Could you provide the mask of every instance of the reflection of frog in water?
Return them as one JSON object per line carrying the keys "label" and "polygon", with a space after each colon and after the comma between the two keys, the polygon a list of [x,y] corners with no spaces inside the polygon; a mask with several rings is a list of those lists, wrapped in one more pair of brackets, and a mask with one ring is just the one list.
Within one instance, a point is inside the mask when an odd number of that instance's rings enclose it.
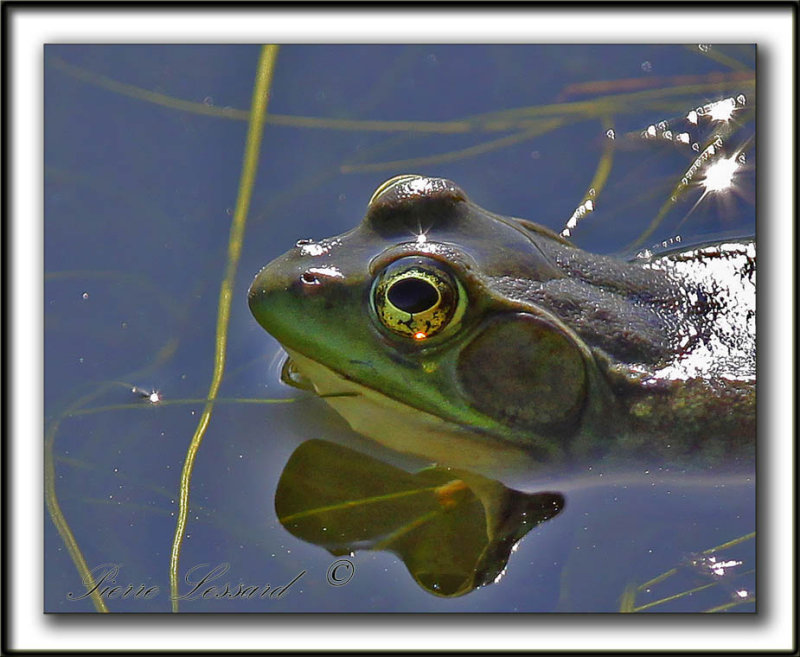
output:
{"label": "reflection of frog in water", "polygon": [[391,179],[374,193],[363,221],[346,234],[316,242],[305,240],[260,271],[249,291],[250,308],[260,324],[286,347],[298,377],[313,386],[359,432],[397,450],[460,467],[478,467],[529,458],[537,462],[581,461],[603,454],[646,456],[657,463],[752,454],[755,435],[755,251],[753,242],[739,242],[630,262],[586,253],[549,230],[527,221],[499,216],[474,205],[452,181],[410,175]]}

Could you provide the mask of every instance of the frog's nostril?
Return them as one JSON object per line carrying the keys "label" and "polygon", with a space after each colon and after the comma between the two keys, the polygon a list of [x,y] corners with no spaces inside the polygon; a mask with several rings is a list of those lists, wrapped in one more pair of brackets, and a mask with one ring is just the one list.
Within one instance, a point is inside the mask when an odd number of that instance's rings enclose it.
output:
{"label": "frog's nostril", "polygon": [[319,285],[320,281],[318,277],[314,274],[308,271],[307,271],[300,275],[300,281],[305,285]]}

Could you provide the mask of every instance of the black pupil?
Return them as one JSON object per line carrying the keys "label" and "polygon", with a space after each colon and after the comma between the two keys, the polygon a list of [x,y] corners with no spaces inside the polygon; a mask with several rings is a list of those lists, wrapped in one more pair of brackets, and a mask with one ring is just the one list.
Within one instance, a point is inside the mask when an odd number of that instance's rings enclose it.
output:
{"label": "black pupil", "polygon": [[438,302],[438,292],[429,282],[416,278],[406,278],[392,285],[389,289],[387,295],[390,302],[397,308],[410,314],[420,313],[433,307]]}

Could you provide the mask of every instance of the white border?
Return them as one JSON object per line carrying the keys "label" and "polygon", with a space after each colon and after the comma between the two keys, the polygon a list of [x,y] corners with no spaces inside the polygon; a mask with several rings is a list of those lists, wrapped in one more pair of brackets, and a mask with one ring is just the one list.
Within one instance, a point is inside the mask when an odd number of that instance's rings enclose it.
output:
{"label": "white border", "polygon": [[794,178],[793,31],[791,6],[741,10],[727,4],[695,12],[688,3],[683,10],[615,10],[467,9],[407,10],[211,10],[41,10],[32,5],[17,8],[8,16],[11,40],[9,96],[13,122],[9,136],[13,147],[11,220],[13,224],[13,306],[10,312],[14,341],[10,348],[13,364],[12,460],[5,465],[12,478],[13,523],[6,534],[12,545],[8,589],[13,650],[137,650],[339,649],[602,650],[788,650],[792,641],[794,565],[793,538],[793,447],[770,450],[760,464],[762,494],[768,494],[771,509],[759,519],[760,543],[759,608],[765,612],[758,622],[718,623],[713,619],[684,619],[679,627],[666,619],[633,623],[622,617],[604,616],[601,623],[586,617],[523,616],[518,619],[471,617],[468,622],[441,615],[414,619],[330,617],[225,619],[218,623],[206,616],[199,624],[186,617],[124,618],[125,622],[63,622],[42,615],[41,556],[42,499],[41,494],[42,378],[42,45],[49,42],[70,43],[393,42],[654,43],[756,42],[770,73],[759,70],[759,167],[769,164],[769,178],[761,176],[758,195],[768,199],[769,216],[758,217],[774,226],[760,241],[759,281],[771,280],[771,316],[759,325],[768,331],[758,342],[778,345],[759,360],[760,370],[777,372],[768,397],[759,396],[759,412],[775,418],[772,438],[792,443],[793,376],[786,365],[793,362],[793,200]]}

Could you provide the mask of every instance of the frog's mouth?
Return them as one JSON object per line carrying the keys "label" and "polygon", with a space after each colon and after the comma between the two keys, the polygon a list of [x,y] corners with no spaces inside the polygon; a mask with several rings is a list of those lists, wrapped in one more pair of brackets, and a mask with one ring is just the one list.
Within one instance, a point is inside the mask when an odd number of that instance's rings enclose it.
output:
{"label": "frog's mouth", "polygon": [[[284,358],[280,374],[280,378],[282,382],[292,387],[314,393],[321,396],[314,387],[313,381],[301,372],[296,363],[295,359],[284,350],[283,353]],[[357,393],[345,392],[343,393],[333,393],[329,396],[336,396],[341,395],[352,396]]]}
{"label": "frog's mouth", "polygon": [[282,369],[282,379],[290,385],[315,392],[346,420],[353,430],[395,451],[413,454],[446,466],[481,470],[492,474],[522,467],[529,468],[533,463],[530,454],[509,442],[441,418],[393,399],[375,390],[349,379],[329,368],[293,350],[287,349],[288,357]]}

